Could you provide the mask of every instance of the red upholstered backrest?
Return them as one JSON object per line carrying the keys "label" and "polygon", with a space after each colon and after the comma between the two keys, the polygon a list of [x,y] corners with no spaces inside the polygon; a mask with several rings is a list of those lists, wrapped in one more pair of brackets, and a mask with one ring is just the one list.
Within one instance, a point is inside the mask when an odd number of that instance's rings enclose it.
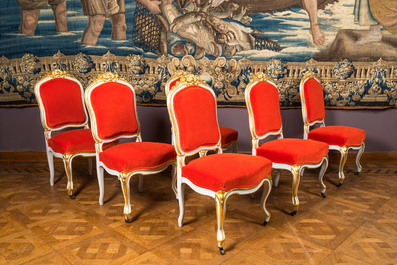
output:
{"label": "red upholstered backrest", "polygon": [[275,132],[279,131],[282,127],[282,123],[279,104],[279,97],[278,90],[273,84],[264,81],[260,81],[255,84],[251,89],[249,95],[253,118],[254,118],[255,131],[257,136],[262,136],[270,132]]}
{"label": "red upholstered backrest", "polygon": [[38,101],[45,113],[43,116],[48,127],[53,129],[69,125],[76,125],[83,124],[86,120],[86,116],[83,98],[83,92],[79,82],[76,80],[65,78],[52,78],[40,84],[37,95],[40,99]]}
{"label": "red upholstered backrest", "polygon": [[306,108],[307,118],[307,122],[311,123],[315,121],[323,120],[325,117],[325,110],[323,90],[322,85],[314,78],[309,78],[304,84],[303,88],[304,90],[304,99]]}
{"label": "red upholstered backrest", "polygon": [[124,135],[136,134],[139,129],[135,106],[135,94],[132,87],[122,83],[116,82],[105,82],[93,88],[90,94],[89,99],[93,113],[96,126],[95,125],[96,134],[100,139],[105,140],[120,137]]}
{"label": "red upholstered backrest", "polygon": [[220,141],[220,135],[217,118],[217,109],[216,100],[213,94],[208,90],[202,87],[196,85],[192,85],[183,88],[175,94],[172,101],[173,109],[179,134],[179,139],[180,147],[183,152],[190,152],[202,146],[214,146]]}

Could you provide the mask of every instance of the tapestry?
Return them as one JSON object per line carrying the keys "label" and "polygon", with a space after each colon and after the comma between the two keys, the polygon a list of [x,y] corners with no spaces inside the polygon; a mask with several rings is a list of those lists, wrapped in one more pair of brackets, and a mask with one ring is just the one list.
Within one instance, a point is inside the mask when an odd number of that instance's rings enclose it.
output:
{"label": "tapestry", "polygon": [[0,107],[35,106],[36,102],[33,91],[35,83],[49,71],[59,69],[76,77],[86,86],[100,74],[107,71],[115,72],[133,85],[137,92],[139,105],[165,105],[164,84],[173,72],[182,69],[198,75],[213,88],[217,96],[219,106],[244,106],[244,90],[253,75],[260,71],[269,75],[277,84],[280,94],[280,106],[284,108],[300,107],[299,86],[300,80],[307,69],[316,72],[324,87],[324,100],[327,108],[384,108],[397,107],[397,0],[216,0],[165,0],[161,1],[143,0],[128,1],[120,0],[100,0],[96,1],[78,0],[6,0],[0,14]]}

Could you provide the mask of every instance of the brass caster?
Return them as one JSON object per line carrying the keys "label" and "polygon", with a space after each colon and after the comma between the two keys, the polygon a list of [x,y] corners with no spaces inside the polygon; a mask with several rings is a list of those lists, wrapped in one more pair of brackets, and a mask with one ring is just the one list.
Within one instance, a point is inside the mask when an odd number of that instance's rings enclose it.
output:
{"label": "brass caster", "polygon": [[323,198],[327,198],[326,197],[324,193],[321,193],[321,197]]}
{"label": "brass caster", "polygon": [[353,174],[358,175],[360,174],[360,172],[356,172]]}
{"label": "brass caster", "polygon": [[293,211],[289,214],[292,216],[295,216],[297,212],[298,211]]}
{"label": "brass caster", "polygon": [[340,181],[339,184],[336,185],[336,187],[340,187],[342,184]]}
{"label": "brass caster", "polygon": [[76,196],[75,195],[69,195],[70,199],[74,199],[72,200],[76,199]]}
{"label": "brass caster", "polygon": [[268,223],[268,221],[264,221],[264,224],[262,225],[266,226]]}
{"label": "brass caster", "polygon": [[132,222],[132,218],[128,217],[125,217],[125,223],[131,223]]}
{"label": "brass caster", "polygon": [[223,248],[224,247],[219,247],[220,254],[223,255],[225,254],[225,252]]}

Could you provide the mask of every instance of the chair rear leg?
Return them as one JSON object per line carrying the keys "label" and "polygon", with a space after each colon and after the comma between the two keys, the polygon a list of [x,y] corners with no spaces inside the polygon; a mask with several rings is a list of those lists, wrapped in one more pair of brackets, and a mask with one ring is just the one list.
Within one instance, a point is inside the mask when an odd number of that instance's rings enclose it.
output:
{"label": "chair rear leg", "polygon": [[278,187],[279,183],[279,180],[281,175],[281,171],[279,170],[278,169],[276,177],[274,181],[274,186],[277,187]]}
{"label": "chair rear leg", "polygon": [[68,194],[71,199],[75,199],[76,198],[74,194],[73,196],[73,180],[72,169],[72,165],[73,155],[71,154],[66,153],[64,154],[63,155],[63,160],[67,178],[67,188]]}
{"label": "chair rear leg", "polygon": [[138,191],[141,192],[143,191],[143,180],[144,182],[143,176],[144,175],[140,174],[138,176]]}
{"label": "chair rear leg", "polygon": [[93,161],[92,157],[89,157],[88,160],[88,173],[91,177],[93,170]]}
{"label": "chair rear leg", "polygon": [[339,166],[339,170],[338,174],[339,180],[339,184],[336,186],[338,187],[342,185],[345,178],[344,172],[343,172],[345,164],[347,159],[348,151],[348,147],[346,146],[342,146],[340,149],[341,156]]}
{"label": "chair rear leg", "polygon": [[182,227],[183,225],[184,211],[185,213],[184,204],[184,187],[183,187],[179,176],[177,176],[177,191],[178,195],[179,209],[180,213],[178,219],[178,223],[179,227]]}
{"label": "chair rear leg", "polygon": [[54,157],[51,151],[47,150],[47,158],[49,167],[50,177],[50,185],[53,186],[54,184]]}
{"label": "chair rear leg", "polygon": [[238,153],[238,140],[236,140],[235,142],[234,140],[233,147],[233,151],[234,153]]}
{"label": "chair rear leg", "polygon": [[360,160],[363,153],[365,149],[365,142],[363,142],[357,154],[356,159],[357,172],[354,174],[358,175],[362,170],[362,167],[360,163]]}
{"label": "chair rear leg", "polygon": [[224,247],[225,235],[223,225],[226,212],[226,198],[227,192],[221,190],[215,193],[216,212],[217,216],[217,241],[220,252],[223,256],[225,254]]}

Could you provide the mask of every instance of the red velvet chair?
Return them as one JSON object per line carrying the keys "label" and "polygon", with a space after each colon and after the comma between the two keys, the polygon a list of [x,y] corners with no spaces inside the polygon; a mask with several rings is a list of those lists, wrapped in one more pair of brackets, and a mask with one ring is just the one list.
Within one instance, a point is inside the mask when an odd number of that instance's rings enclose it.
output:
{"label": "red velvet chair", "polygon": [[[224,254],[224,246],[225,236],[223,226],[226,210],[226,200],[233,194],[250,194],[258,190],[264,183],[268,184],[267,192],[263,191],[263,208],[266,216],[265,225],[270,218],[270,214],[264,205],[271,190],[271,163],[268,159],[242,154],[228,153],[222,154],[220,134],[217,118],[217,102],[213,90],[197,77],[193,75],[182,76],[178,86],[170,92],[167,98],[167,105],[172,125],[175,147],[177,154],[177,185],[180,213],[178,220],[179,227],[183,226],[184,208],[184,196],[182,184],[186,184],[196,192],[214,198],[216,203],[217,225],[217,241],[221,254]],[[205,153],[208,151],[216,151],[216,153],[194,159],[187,163],[186,158],[201,152]]]}
{"label": "red velvet chair", "polygon": [[[142,142],[140,125],[136,109],[136,97],[134,89],[131,85],[114,74],[108,72],[97,78],[86,90],[85,97],[91,120],[92,130],[96,144],[97,160],[97,172],[100,191],[99,204],[103,205],[104,189],[104,169],[110,174],[118,177],[124,198],[124,213],[126,222],[131,222],[130,187],[130,179],[135,176],[139,176],[139,188],[141,191],[142,181],[142,175],[147,175],[161,172],[171,165],[175,165],[176,154],[173,146],[169,144],[150,142]],[[121,139],[135,139],[135,142],[129,142],[110,147],[105,150],[103,148],[104,144]],[[175,177],[173,175],[172,186],[175,192]]]}
{"label": "red velvet chair", "polygon": [[[317,168],[321,166],[319,177],[319,181],[321,188],[321,196],[325,198],[325,194],[326,187],[323,181],[323,177],[328,165],[328,145],[322,142],[299,139],[284,139],[283,135],[281,115],[280,113],[278,89],[268,76],[262,73],[257,73],[246,87],[245,93],[245,97],[249,118],[249,123],[252,140],[252,155],[264,157],[272,161],[272,167],[275,169],[285,169],[291,171],[292,175],[292,201],[294,206],[294,210],[290,215],[295,215],[299,206],[298,191],[300,180],[305,168]],[[276,136],[278,139],[267,141],[259,146],[259,142],[268,138],[270,136]],[[279,172],[274,182],[277,187],[280,176]]]}
{"label": "red velvet chair", "polygon": [[[302,105],[302,113],[304,124],[304,138],[320,141],[328,144],[330,150],[336,150],[340,152],[341,156],[339,167],[339,182],[338,187],[342,184],[345,178],[343,171],[347,158],[348,150],[357,150],[358,152],[356,157],[357,173],[361,172],[362,168],[360,164],[360,159],[365,147],[365,141],[366,133],[364,130],[356,128],[344,126],[325,126],[325,108],[323,90],[322,86],[320,82],[312,71],[307,71],[300,83],[300,94]],[[313,129],[310,128],[316,124],[320,126]]]}
{"label": "red velvet chair", "polygon": [[[238,151],[238,131],[231,128],[225,127],[220,127],[221,139],[221,144],[223,151],[225,151],[232,147],[233,147],[233,152],[237,153]],[[165,85],[165,94],[168,95],[169,91],[173,89],[177,84],[181,77],[186,76],[184,75],[190,74],[189,73],[183,70],[179,70],[175,72],[171,75],[171,76],[167,81]]]}
{"label": "red velvet chair", "polygon": [[[88,126],[88,116],[85,108],[83,94],[84,96],[83,88],[81,84],[78,80],[62,71],[57,70],[50,72],[35,85],[35,93],[38,104],[40,110],[41,120],[44,130],[47,157],[49,166],[50,176],[50,186],[54,185],[54,164],[53,157],[64,159],[63,160],[67,178],[67,190],[70,198],[75,199],[73,192],[72,160],[78,156],[91,157],[95,157],[95,143],[91,131]],[[92,174],[92,162],[89,158],[89,173]]]}

